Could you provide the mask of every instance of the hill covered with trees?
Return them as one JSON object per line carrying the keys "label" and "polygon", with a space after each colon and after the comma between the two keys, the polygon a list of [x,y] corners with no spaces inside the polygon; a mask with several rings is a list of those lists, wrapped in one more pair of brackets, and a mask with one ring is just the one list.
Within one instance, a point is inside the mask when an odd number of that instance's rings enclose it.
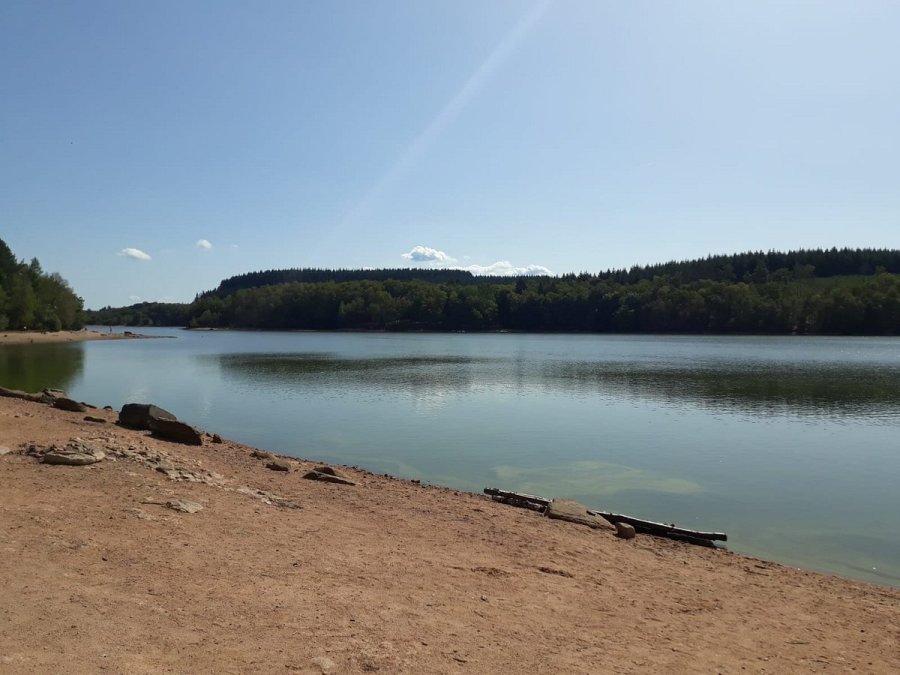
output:
{"label": "hill covered with trees", "polygon": [[[495,330],[584,332],[768,333],[900,335],[900,250],[834,249],[788,252],[753,252],[588,274],[571,274],[558,277],[477,277],[461,270],[277,270],[247,274],[224,280],[217,289],[198,295],[184,310],[184,324],[194,327],[224,327],[269,329],[446,330]],[[91,323],[101,318],[109,322],[135,315],[139,306],[90,314]],[[172,308],[172,316],[180,317],[177,308]]]}
{"label": "hill covered with trees", "polygon": [[18,261],[6,243],[0,240],[0,330],[16,330],[31,329],[55,331],[81,328],[83,319],[82,312],[83,302],[60,275],[55,273],[46,274],[35,257],[28,263]]}

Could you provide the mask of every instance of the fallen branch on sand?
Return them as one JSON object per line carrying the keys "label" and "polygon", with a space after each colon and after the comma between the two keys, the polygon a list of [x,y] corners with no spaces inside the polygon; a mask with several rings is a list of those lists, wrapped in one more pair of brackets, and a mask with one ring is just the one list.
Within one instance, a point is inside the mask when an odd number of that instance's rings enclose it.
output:
{"label": "fallen branch on sand", "polygon": [[[600,516],[612,523],[625,523],[633,526],[636,532],[675,540],[707,547],[715,547],[715,541],[727,541],[727,534],[719,532],[710,532],[698,531],[677,527],[673,524],[668,524],[640,519],[625,515],[596,510],[588,510],[590,514]],[[552,500],[544,497],[508,491],[490,487],[484,489],[484,493],[490,496],[498,502],[543,513]]]}

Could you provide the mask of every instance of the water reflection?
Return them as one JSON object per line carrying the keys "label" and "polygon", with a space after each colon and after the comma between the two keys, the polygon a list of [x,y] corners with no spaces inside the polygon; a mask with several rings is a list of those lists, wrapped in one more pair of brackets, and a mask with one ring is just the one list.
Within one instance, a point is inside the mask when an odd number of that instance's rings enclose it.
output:
{"label": "water reflection", "polygon": [[682,365],[670,362],[636,361],[579,361],[560,359],[532,360],[462,356],[419,356],[356,358],[320,353],[264,354],[254,353],[210,355],[226,376],[256,387],[261,383],[285,387],[299,383],[335,389],[348,384],[356,388],[376,388],[397,393],[411,393],[423,401],[442,402],[448,395],[487,389],[519,392],[557,392],[649,400],[675,406],[757,415],[793,415],[812,418],[882,420],[894,419],[900,410],[900,368],[857,364],[852,365],[812,363],[731,362]]}
{"label": "water reflection", "polygon": [[484,374],[496,369],[496,360],[461,356],[416,356],[361,358],[349,358],[320,353],[262,354],[213,354],[207,357],[216,361],[225,375],[252,386],[262,381],[270,385],[285,386],[301,382],[306,386],[318,384],[329,385],[351,384],[357,387],[372,387],[395,390],[413,390],[417,396],[438,399],[449,392],[472,390],[480,382],[484,382]]}
{"label": "water reflection", "polygon": [[45,388],[56,388],[66,390],[81,376],[84,366],[84,352],[81,344],[50,344],[32,345],[8,345],[0,346],[0,386],[32,392],[40,391]]}
{"label": "water reflection", "polygon": [[808,417],[886,419],[900,412],[900,370],[894,368],[855,366],[851,368],[838,365],[750,363],[736,369],[733,364],[719,364],[705,367],[663,366],[641,363],[583,363],[556,362],[543,365],[542,377],[560,387],[578,390],[589,389],[597,393],[647,399],[679,405],[690,405],[716,411],[732,411],[760,415],[788,414]]}

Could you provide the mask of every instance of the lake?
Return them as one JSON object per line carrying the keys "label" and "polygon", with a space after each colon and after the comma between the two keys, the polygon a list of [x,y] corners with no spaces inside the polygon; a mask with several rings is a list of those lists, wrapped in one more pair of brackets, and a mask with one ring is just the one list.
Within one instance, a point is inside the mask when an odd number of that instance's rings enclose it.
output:
{"label": "lake", "polygon": [[869,581],[900,586],[900,338],[608,336],[580,335],[199,332],[176,329],[142,329],[146,334],[171,335],[174,339],[0,347],[0,384],[34,391],[51,385],[96,405],[153,402],[205,429],[242,442],[281,453],[339,463],[477,492],[488,486],[548,496],[573,497],[590,506],[693,528],[728,531],[730,550]]}

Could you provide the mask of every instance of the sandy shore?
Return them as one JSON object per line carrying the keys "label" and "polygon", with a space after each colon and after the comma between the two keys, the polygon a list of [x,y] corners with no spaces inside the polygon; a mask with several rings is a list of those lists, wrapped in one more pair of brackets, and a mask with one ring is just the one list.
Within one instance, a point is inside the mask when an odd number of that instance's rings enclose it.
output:
{"label": "sandy shore", "polygon": [[[87,422],[84,415],[21,400],[0,398],[0,444],[11,451],[0,457],[0,627],[0,672],[255,673],[452,673],[811,672],[897,672],[900,667],[900,591],[640,535],[631,541],[466,494],[339,467],[356,485],[330,484],[301,478],[313,463],[291,460],[291,472],[272,471],[245,446],[227,441],[190,448],[113,425],[115,412],[90,410],[108,423]],[[32,444],[39,449],[77,436],[106,451],[107,458],[88,467],[52,466],[22,452]],[[179,513],[164,505],[178,498],[202,504],[199,513]]]}
{"label": "sandy shore", "polygon": [[146,337],[135,333],[110,333],[82,330],[84,331],[64,331],[52,332],[30,331],[10,331],[0,332],[0,345],[7,344],[29,344],[78,342],[100,340],[110,340],[133,339]]}

